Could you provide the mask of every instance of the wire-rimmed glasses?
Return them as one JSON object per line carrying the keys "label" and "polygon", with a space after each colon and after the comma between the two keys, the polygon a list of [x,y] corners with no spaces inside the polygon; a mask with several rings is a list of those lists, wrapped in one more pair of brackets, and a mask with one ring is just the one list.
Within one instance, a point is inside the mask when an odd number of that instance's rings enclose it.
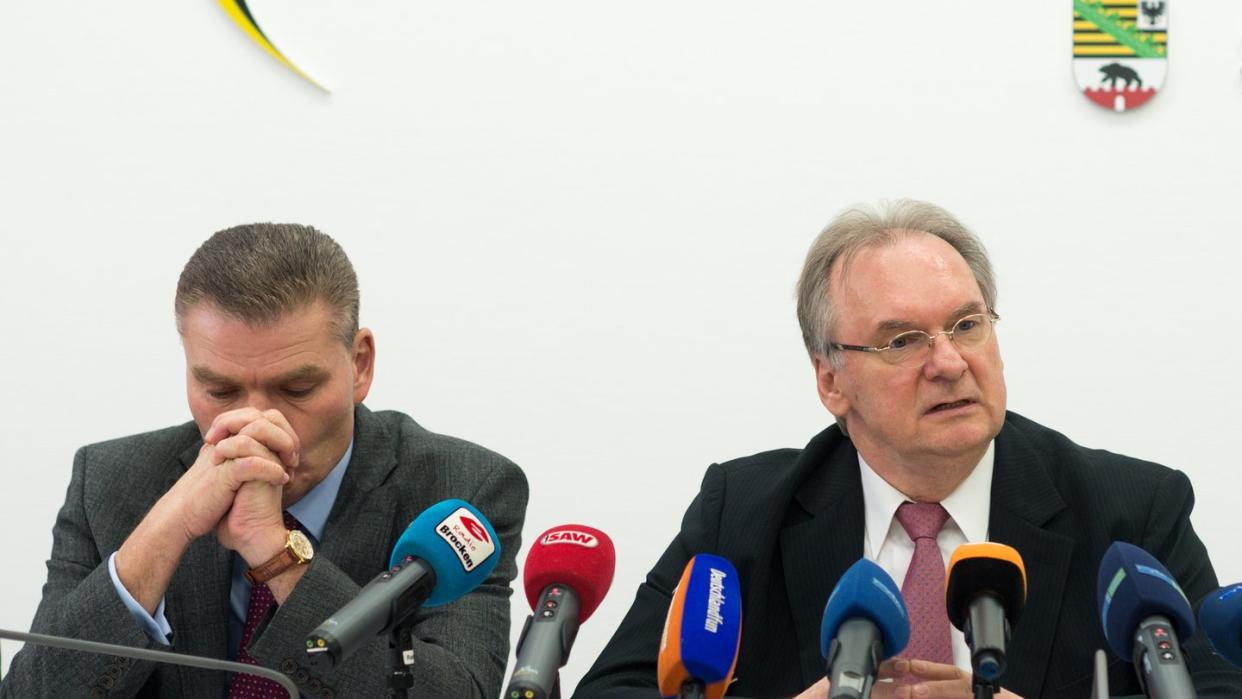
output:
{"label": "wire-rimmed glasses", "polygon": [[829,342],[831,349],[874,353],[892,365],[925,361],[937,337],[941,335],[947,336],[959,349],[966,351],[977,349],[986,343],[992,334],[992,325],[1001,319],[998,315],[990,310],[984,313],[971,314],[958,319],[950,330],[929,334],[920,330],[910,330],[900,333],[883,346],[863,346]]}

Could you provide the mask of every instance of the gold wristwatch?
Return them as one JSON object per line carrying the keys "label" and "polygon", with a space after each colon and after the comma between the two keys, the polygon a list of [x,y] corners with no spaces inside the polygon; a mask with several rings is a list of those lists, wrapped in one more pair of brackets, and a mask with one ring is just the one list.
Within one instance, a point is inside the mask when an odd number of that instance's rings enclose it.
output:
{"label": "gold wristwatch", "polygon": [[307,565],[314,556],[313,547],[308,537],[299,529],[289,530],[284,548],[276,556],[264,563],[245,572],[245,576],[252,585],[263,584],[292,567],[296,565]]}

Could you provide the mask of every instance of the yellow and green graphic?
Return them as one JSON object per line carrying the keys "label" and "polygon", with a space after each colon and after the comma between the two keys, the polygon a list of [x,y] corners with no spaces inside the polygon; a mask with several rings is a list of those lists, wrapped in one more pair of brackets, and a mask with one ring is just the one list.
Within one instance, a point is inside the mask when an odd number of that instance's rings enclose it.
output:
{"label": "yellow and green graphic", "polygon": [[218,0],[221,6],[232,20],[255,42],[274,58],[293,72],[324,92],[331,92],[326,87],[314,79],[293,63],[271,42],[255,20],[245,0]]}
{"label": "yellow and green graphic", "polygon": [[1079,87],[1089,99],[1100,106],[1117,111],[1124,111],[1146,103],[1163,85],[1167,65],[1169,0],[1073,0],[1073,51],[1075,75]]}

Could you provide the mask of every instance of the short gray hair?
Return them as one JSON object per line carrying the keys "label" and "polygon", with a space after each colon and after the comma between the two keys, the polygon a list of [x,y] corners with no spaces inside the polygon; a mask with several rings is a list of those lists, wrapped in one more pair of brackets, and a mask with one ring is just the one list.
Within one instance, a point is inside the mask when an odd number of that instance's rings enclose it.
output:
{"label": "short gray hair", "polygon": [[180,276],[175,297],[175,309],[178,331],[183,332],[182,322],[187,312],[198,303],[208,302],[228,314],[248,323],[260,324],[273,322],[288,313],[317,301],[324,301],[333,312],[334,331],[347,347],[352,345],[358,328],[359,294],[357,278],[352,265],[341,247],[332,238],[310,226],[295,224],[255,223],[232,227],[215,233],[197,249],[185,266]]}
{"label": "short gray hair", "polygon": [[843,259],[843,267],[862,249],[892,244],[905,235],[904,231],[922,231],[944,240],[962,256],[972,271],[989,309],[994,311],[997,292],[993,270],[982,242],[945,209],[927,202],[904,199],[880,204],[878,208],[858,206],[847,209],[830,222],[811,245],[797,286],[797,314],[805,346],[811,357],[823,356],[835,364],[839,360],[829,344],[834,328],[835,312],[830,294],[830,274],[837,259]]}

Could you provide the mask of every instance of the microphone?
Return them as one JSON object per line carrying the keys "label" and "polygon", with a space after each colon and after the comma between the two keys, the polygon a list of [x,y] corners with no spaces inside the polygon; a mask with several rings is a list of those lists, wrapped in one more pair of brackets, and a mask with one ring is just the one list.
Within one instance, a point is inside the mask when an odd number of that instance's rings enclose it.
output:
{"label": "microphone", "polygon": [[536,541],[527,556],[523,575],[525,591],[533,612],[527,619],[517,644],[516,663],[504,697],[515,699],[548,699],[559,694],[558,671],[567,661],[579,626],[591,616],[609,590],[614,575],[615,549],[609,537],[601,531],[584,525],[566,524],[546,530]]}
{"label": "microphone", "polygon": [[820,639],[821,655],[825,657],[830,684],[829,699],[866,699],[870,697],[878,666],[884,660],[902,651],[909,640],[910,629],[908,612],[899,589],[889,575],[878,564],[866,559],[860,559],[848,569],[838,582],[827,601],[822,621]]}
{"label": "microphone", "polygon": [[946,609],[949,620],[958,629],[962,631],[971,650],[972,667],[978,678],[994,687],[1006,669],[1006,649],[1012,626],[1018,622],[1026,601],[1027,583],[1022,557],[1013,547],[993,542],[962,544],[954,552],[949,563],[946,586]]}
{"label": "microphone", "polygon": [[720,699],[728,689],[736,664],[741,638],[741,587],[736,570],[728,560],[711,554],[698,554],[688,561],[670,604],[660,645],[657,670],[661,697]]}
{"label": "microphone", "polygon": [[1203,601],[1199,611],[1199,621],[1216,653],[1235,665],[1242,668],[1242,582],[1220,588],[1209,594]]}
{"label": "microphone", "polygon": [[1196,694],[1189,677],[1178,638],[1194,635],[1195,623],[1191,607],[1183,592],[1164,566],[1143,549],[1124,542],[1113,542],[1101,561],[1098,577],[1098,603],[1105,636],[1114,655],[1134,664],[1145,695],[1153,699],[1171,699],[1194,698]]}
{"label": "microphone", "polygon": [[410,524],[395,545],[390,558],[390,567],[362,588],[356,597],[319,625],[306,639],[307,653],[314,665],[326,669],[331,669],[379,634],[389,633],[407,623],[420,606],[434,607],[449,603],[470,592],[486,579],[500,558],[500,542],[490,523],[474,507],[462,500],[448,499],[429,507]]}

